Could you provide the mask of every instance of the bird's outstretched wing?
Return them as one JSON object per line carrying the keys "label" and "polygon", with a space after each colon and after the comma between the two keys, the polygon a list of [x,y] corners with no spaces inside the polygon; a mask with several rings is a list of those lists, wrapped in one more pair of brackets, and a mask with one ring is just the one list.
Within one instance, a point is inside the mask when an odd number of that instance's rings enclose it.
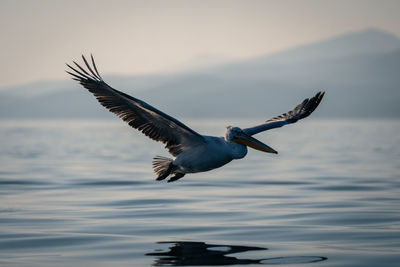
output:
{"label": "bird's outstretched wing", "polygon": [[271,129],[284,126],[284,125],[294,123],[301,119],[302,119],[310,115],[317,107],[321,101],[325,93],[326,92],[318,92],[315,96],[309,99],[305,99],[302,103],[298,105],[292,110],[272,118],[268,120],[264,123],[253,127],[242,130],[247,134],[252,135]]}
{"label": "bird's outstretched wing", "polygon": [[71,70],[66,72],[73,76],[71,78],[77,81],[95,96],[100,103],[102,105],[115,114],[134,128],[140,131],[150,138],[156,141],[160,141],[166,144],[166,147],[173,156],[177,155],[185,149],[185,147],[192,146],[198,143],[204,142],[203,136],[194,131],[179,121],[168,115],[158,110],[145,102],[128,95],[113,88],[106,84],[100,76],[94,61],[93,56],[91,56],[92,67],[88,62],[84,56],[82,56],[83,61],[87,68],[82,67],[73,60],[76,67],[66,64]]}

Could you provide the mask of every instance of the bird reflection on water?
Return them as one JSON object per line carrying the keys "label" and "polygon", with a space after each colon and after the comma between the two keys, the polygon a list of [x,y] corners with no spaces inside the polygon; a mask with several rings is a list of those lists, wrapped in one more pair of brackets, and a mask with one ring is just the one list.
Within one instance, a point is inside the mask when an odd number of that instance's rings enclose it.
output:
{"label": "bird reflection on water", "polygon": [[146,256],[155,256],[154,266],[190,266],[194,265],[201,266],[230,265],[262,264],[307,263],[317,262],[326,260],[326,257],[318,256],[283,257],[268,258],[260,259],[241,259],[231,256],[226,256],[232,254],[242,252],[258,250],[267,250],[267,248],[257,247],[226,245],[207,244],[203,242],[194,242],[176,241],[174,242],[158,242],[160,243],[173,244],[173,246],[169,247],[169,251],[163,252],[159,252],[147,253]]}

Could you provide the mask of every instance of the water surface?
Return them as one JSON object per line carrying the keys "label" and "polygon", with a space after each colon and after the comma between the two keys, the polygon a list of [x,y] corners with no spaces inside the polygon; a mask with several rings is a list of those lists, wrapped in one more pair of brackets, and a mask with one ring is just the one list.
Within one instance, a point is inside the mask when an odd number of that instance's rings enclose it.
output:
{"label": "water surface", "polygon": [[[308,119],[303,122],[257,135],[260,139],[280,152],[277,156],[251,150],[245,159],[233,162],[222,168],[210,172],[188,175],[175,183],[155,182],[151,167],[151,158],[156,155],[168,156],[162,144],[151,141],[117,120],[110,121],[34,121],[0,122],[0,265],[9,266],[173,266],[214,265],[257,266],[261,264],[299,266],[398,266],[400,257],[400,121],[319,121]],[[235,122],[227,120],[210,121],[186,120],[188,124],[201,133],[222,135],[225,126]],[[236,121],[236,125],[246,127],[252,124],[245,121]]]}

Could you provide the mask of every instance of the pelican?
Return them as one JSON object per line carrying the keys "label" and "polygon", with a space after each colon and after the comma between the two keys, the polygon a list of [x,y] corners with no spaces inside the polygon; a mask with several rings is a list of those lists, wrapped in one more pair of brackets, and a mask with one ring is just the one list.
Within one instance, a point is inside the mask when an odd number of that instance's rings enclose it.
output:
{"label": "pelican", "polygon": [[80,65],[74,61],[74,67],[68,64],[69,69],[68,74],[96,97],[100,104],[119,117],[124,121],[150,138],[163,143],[173,158],[159,156],[153,157],[153,170],[157,176],[156,180],[161,181],[170,176],[168,182],[176,181],[188,173],[205,172],[222,166],[236,159],[241,159],[246,156],[248,147],[264,152],[278,154],[276,150],[256,139],[252,136],[261,132],[293,123],[310,115],[317,107],[324,96],[324,92],[318,92],[314,97],[306,99],[292,110],[272,118],[261,124],[253,127],[242,129],[238,127],[227,126],[224,137],[218,137],[202,135],[193,130],[181,122],[157,109],[143,101],[126,94],[111,87],[105,82],[99,74],[93,57],[91,54],[91,63],[82,55],[84,65]]}

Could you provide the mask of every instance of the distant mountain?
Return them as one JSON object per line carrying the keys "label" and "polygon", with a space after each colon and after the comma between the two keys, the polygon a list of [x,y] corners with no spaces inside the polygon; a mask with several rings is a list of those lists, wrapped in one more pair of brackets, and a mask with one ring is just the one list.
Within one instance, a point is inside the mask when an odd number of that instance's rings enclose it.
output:
{"label": "distant mountain", "polygon": [[354,32],[341,35],[314,44],[310,44],[298,47],[272,55],[268,55],[264,58],[260,58],[260,61],[265,61],[267,58],[269,62],[282,63],[289,63],[327,59],[350,56],[367,54],[384,53],[392,52],[399,49],[400,45],[400,39],[393,35],[377,29],[371,28],[360,32]]}
{"label": "distant mountain", "polygon": [[[347,118],[362,117],[400,117],[400,74],[400,41],[396,36],[374,29],[369,29],[361,32],[349,33],[319,42],[274,54],[247,60],[174,75],[151,75],[135,77],[106,77],[106,81],[112,86],[144,100],[173,116],[182,117],[263,117],[267,118],[288,110],[305,98],[311,96],[319,90],[326,90],[326,96],[321,106],[314,116]],[[0,91],[0,118],[91,118],[95,117],[108,118],[112,116],[94,100],[92,96],[73,81],[35,83]]]}

